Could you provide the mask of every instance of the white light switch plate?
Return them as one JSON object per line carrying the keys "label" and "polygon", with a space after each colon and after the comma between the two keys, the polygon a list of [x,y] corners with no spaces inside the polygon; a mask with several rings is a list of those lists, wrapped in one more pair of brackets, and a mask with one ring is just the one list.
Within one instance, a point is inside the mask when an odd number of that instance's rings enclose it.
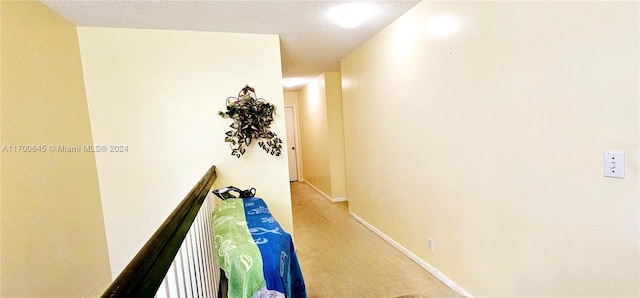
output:
{"label": "white light switch plate", "polygon": [[624,152],[614,151],[608,151],[604,153],[604,177],[624,178],[625,172],[625,167]]}

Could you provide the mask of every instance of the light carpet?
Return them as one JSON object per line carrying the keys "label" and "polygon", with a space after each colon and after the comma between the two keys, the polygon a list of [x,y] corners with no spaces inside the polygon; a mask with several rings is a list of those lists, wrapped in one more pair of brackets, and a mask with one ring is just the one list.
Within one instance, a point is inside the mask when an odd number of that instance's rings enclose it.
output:
{"label": "light carpet", "polygon": [[460,297],[456,293],[396,249],[359,223],[348,214],[348,202],[332,203],[321,196],[306,184],[301,182],[292,182],[291,187],[295,245],[307,288],[308,297]]}

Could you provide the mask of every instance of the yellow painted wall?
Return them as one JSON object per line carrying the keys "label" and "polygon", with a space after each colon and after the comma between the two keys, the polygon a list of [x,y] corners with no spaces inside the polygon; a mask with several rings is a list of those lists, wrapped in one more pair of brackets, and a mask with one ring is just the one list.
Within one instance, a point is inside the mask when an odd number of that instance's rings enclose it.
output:
{"label": "yellow painted wall", "polygon": [[[2,261],[2,221],[0,218],[0,297],[2,294]],[[2,169],[2,155],[0,150],[0,217],[2,213]],[[0,57],[0,116],[2,115],[2,60]],[[2,28],[1,30],[2,22],[2,8],[4,2],[0,1],[0,47],[2,44]],[[2,122],[0,118],[0,146],[2,142],[1,134],[2,136]],[[1,48],[0,50],[0,55],[1,57]]]}
{"label": "yellow painted wall", "polygon": [[293,105],[297,106],[298,104],[298,92],[285,92],[283,93],[284,99],[284,104],[287,105]]}
{"label": "yellow painted wall", "polygon": [[310,82],[298,92],[298,101],[300,120],[300,126],[302,153],[302,160],[304,171],[304,180],[328,196],[332,195],[330,164],[329,135],[327,112],[325,81],[324,74]]}
{"label": "yellow painted wall", "polygon": [[[2,155],[0,150],[0,217],[2,213],[2,169]],[[0,218],[0,281],[2,280],[2,225],[2,221]],[[2,114],[2,70],[1,72],[2,66],[2,60],[0,57],[0,117]],[[0,1],[0,47],[2,44],[2,31],[1,27],[2,23],[2,8],[4,2]],[[1,134],[2,136],[2,122],[0,118],[0,146],[2,142]],[[0,282],[0,296],[2,295],[2,282]],[[1,56],[1,49],[0,54]]]}
{"label": "yellow painted wall", "polygon": [[[424,1],[342,60],[343,91],[348,191],[351,211],[423,259],[473,295],[494,297],[535,296],[640,296],[639,173],[639,2],[440,2]],[[603,151],[618,150],[626,152],[626,179],[603,178]],[[456,34],[440,38],[429,34],[428,20],[443,13],[454,17],[460,26]],[[434,239],[434,251],[427,250],[426,237]]]}
{"label": "yellow painted wall", "polygon": [[[92,145],[92,138],[76,30],[75,26],[58,16],[39,2],[2,1],[1,86],[2,165],[0,171],[2,176],[1,203],[1,288],[0,297],[72,297],[99,296],[111,280],[104,223],[94,153],[52,152],[58,145]],[[43,145],[46,152],[15,152],[18,145]]]}
{"label": "yellow painted wall", "polygon": [[346,183],[345,160],[344,142],[343,119],[342,94],[341,77],[339,72],[327,72],[325,75],[325,88],[326,95],[325,97],[327,109],[328,141],[330,157],[331,184],[332,188],[331,197],[342,200],[346,199]]}
{"label": "yellow painted wall", "polygon": [[346,200],[346,191],[344,151],[344,140],[342,116],[342,96],[340,72],[327,72],[314,79],[298,92],[298,100],[301,128],[302,149],[304,172],[304,180],[314,186],[332,200]]}
{"label": "yellow painted wall", "polygon": [[279,157],[269,155],[255,144],[239,159],[230,155],[231,151],[229,144],[224,142],[225,133],[233,121],[218,116],[217,112],[224,109],[226,98],[237,95],[246,83],[255,88],[257,95],[276,105],[277,113],[271,129],[286,142],[279,40],[277,35],[260,35],[175,31],[79,27],[78,32],[94,139],[96,144],[128,146],[128,152],[96,154],[112,272],[116,276],[212,164],[218,165],[217,187],[232,185],[243,188],[256,187],[258,196],[264,198],[276,218],[286,231],[293,232],[286,151]]}

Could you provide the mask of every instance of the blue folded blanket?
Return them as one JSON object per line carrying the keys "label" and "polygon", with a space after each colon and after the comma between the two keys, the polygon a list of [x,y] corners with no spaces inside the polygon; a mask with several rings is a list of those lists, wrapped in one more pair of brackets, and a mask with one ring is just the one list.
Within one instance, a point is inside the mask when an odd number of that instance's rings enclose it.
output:
{"label": "blue folded blanket", "polygon": [[271,214],[263,200],[259,198],[246,198],[242,199],[228,199],[219,203],[216,207],[213,214],[213,230],[218,262],[229,281],[228,297],[306,297],[305,285],[290,234],[284,231]]}

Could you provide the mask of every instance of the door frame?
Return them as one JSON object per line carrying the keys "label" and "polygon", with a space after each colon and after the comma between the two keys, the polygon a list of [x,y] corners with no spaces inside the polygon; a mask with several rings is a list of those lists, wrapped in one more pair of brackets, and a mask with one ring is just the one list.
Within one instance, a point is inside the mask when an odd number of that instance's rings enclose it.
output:
{"label": "door frame", "polygon": [[285,110],[288,106],[293,109],[294,123],[293,122],[294,128],[294,134],[296,141],[296,162],[298,177],[298,182],[304,181],[303,169],[302,164],[302,150],[300,132],[300,123],[298,111],[298,108],[296,104],[286,104],[284,106]]}

